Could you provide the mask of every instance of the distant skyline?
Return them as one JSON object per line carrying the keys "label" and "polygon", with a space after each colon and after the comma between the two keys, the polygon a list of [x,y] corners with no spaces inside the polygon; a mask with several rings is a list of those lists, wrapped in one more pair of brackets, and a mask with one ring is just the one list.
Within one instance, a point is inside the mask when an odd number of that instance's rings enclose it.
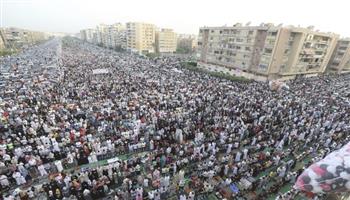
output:
{"label": "distant skyline", "polygon": [[349,4],[344,0],[244,0],[237,1],[233,0],[135,0],[32,0],[0,0],[0,22],[2,27],[16,27],[42,31],[76,33],[85,28],[92,28],[101,23],[110,24],[119,22],[124,23],[132,21],[153,23],[159,27],[166,28],[171,28],[179,33],[198,34],[199,27],[206,26],[231,26],[236,23],[244,23],[251,22],[252,25],[258,25],[261,23],[269,23],[299,26],[306,27],[311,25],[315,26],[315,29],[324,32],[334,32],[339,34],[343,37],[350,37],[349,18],[350,20]]}

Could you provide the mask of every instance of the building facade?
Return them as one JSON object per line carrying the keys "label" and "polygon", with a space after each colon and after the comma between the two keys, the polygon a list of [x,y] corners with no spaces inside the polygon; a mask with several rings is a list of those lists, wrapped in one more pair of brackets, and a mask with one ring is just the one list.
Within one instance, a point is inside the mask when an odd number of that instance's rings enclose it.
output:
{"label": "building facade", "polygon": [[174,29],[161,29],[161,30],[156,32],[156,51],[159,53],[172,53],[176,52],[177,42],[177,38],[176,33],[172,30]]}
{"label": "building facade", "polygon": [[120,23],[116,23],[108,26],[106,36],[106,47],[116,49],[126,49],[126,41],[125,26]]}
{"label": "building facade", "polygon": [[204,27],[200,29],[198,40],[198,53],[199,61],[203,63],[208,63],[259,75],[265,76],[272,79],[277,78],[292,78],[304,74],[316,74],[324,72],[334,49],[339,36],[332,33],[322,33],[309,28],[275,26],[272,24],[262,24],[259,26],[243,26],[239,23],[231,27]]}
{"label": "building facade", "polygon": [[179,34],[177,37],[177,51],[180,53],[190,53],[195,52],[197,45],[197,39],[196,35],[186,34]]}
{"label": "building facade", "polygon": [[94,30],[96,29],[85,29],[80,31],[80,36],[82,40],[92,43],[94,43],[94,35],[96,31]]}
{"label": "building facade", "polygon": [[335,72],[340,73],[350,72],[350,38],[346,38],[338,40],[335,50],[334,50],[331,58],[329,63],[328,64],[328,70],[331,71]]}
{"label": "building facade", "polygon": [[26,30],[27,29],[23,29],[12,27],[8,27],[10,28],[3,28],[1,31],[1,39],[3,44],[5,48],[10,49],[16,49],[20,48],[37,44],[48,39],[49,35],[43,32]]}
{"label": "building facade", "polygon": [[156,29],[155,25],[146,23],[132,22],[130,22],[126,24],[126,30],[127,46],[127,50],[128,50],[140,53],[154,53],[156,48],[155,47],[155,33]]}
{"label": "building facade", "polygon": [[97,44],[101,46],[106,46],[107,42],[107,35],[108,29],[108,25],[104,24],[100,24],[96,26],[96,36]]}
{"label": "building facade", "polygon": [[[271,54],[267,53],[265,48],[262,55],[266,57],[269,60],[267,74],[274,76],[288,77],[293,78],[298,75],[316,75],[324,72],[330,60],[332,54],[336,46],[339,35],[331,33],[324,33],[315,31],[311,28],[288,27],[286,28],[279,28],[276,34],[277,38],[276,41],[272,38],[272,41],[275,41],[275,45]],[[263,63],[260,63],[259,67],[263,64],[267,64],[267,62]]]}
{"label": "building facade", "polygon": [[101,24],[97,26],[96,25],[96,29],[84,29],[80,31],[80,38],[85,41],[99,45],[107,48],[114,49],[126,49],[126,35],[125,26],[120,23],[116,23],[111,25]]}
{"label": "building facade", "polygon": [[6,43],[4,33],[3,29],[0,28],[0,50],[4,50],[6,46],[5,41]]}

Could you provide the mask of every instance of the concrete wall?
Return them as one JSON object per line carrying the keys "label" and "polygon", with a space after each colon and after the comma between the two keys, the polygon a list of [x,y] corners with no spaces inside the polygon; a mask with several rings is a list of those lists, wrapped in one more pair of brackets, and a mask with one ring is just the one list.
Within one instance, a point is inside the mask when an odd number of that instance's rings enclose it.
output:
{"label": "concrete wall", "polygon": [[221,66],[208,64],[206,63],[198,62],[198,67],[208,70],[218,72],[222,72],[227,73],[231,75],[241,77],[245,77],[245,78],[254,80],[259,81],[267,81],[267,77],[263,76],[256,75],[249,73],[241,71],[242,70],[228,69],[227,67],[223,67]]}

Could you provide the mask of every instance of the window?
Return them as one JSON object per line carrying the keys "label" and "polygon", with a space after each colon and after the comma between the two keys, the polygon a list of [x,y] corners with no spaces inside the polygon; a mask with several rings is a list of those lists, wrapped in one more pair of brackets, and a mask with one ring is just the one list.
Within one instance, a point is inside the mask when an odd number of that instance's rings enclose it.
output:
{"label": "window", "polygon": [[253,31],[249,31],[248,34],[248,35],[252,35],[253,33]]}
{"label": "window", "polygon": [[276,36],[277,34],[277,32],[271,32],[270,35],[272,36]]}
{"label": "window", "polygon": [[267,69],[267,65],[265,64],[261,64],[260,63],[259,68],[265,70]]}
{"label": "window", "polygon": [[220,34],[222,34],[222,31],[220,29]]}
{"label": "window", "polygon": [[214,33],[214,30],[211,30],[211,33]]}
{"label": "window", "polygon": [[251,51],[250,47],[245,47],[246,52],[247,51]]}
{"label": "window", "polygon": [[272,49],[265,49],[265,53],[272,53]]}

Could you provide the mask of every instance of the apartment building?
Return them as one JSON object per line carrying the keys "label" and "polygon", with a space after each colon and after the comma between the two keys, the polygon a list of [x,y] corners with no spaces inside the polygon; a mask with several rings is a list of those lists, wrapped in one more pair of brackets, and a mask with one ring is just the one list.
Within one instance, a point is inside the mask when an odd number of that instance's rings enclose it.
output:
{"label": "apartment building", "polygon": [[13,27],[8,27],[10,28],[3,28],[1,31],[1,36],[3,43],[6,48],[13,49],[21,48],[26,46],[30,46],[41,42],[48,39],[49,35],[43,32],[36,31],[32,31]]}
{"label": "apartment building", "polygon": [[176,50],[177,42],[177,38],[176,33],[172,30],[174,29],[164,29],[164,28],[159,31],[156,32],[156,51],[159,53],[174,53]]}
{"label": "apartment building", "polygon": [[0,30],[0,50],[1,50],[5,49],[6,45],[5,43],[6,41],[5,42],[4,32],[1,28]]}
{"label": "apartment building", "polygon": [[155,33],[156,29],[155,25],[146,23],[132,22],[130,22],[126,24],[127,50],[128,48],[128,50],[140,53],[154,53],[155,51]]}
{"label": "apartment building", "polygon": [[178,34],[177,41],[177,49],[179,52],[180,53],[190,53],[195,51],[197,46],[197,39],[196,35],[186,34]]}
{"label": "apartment building", "polygon": [[107,35],[108,29],[108,25],[104,24],[100,24],[96,26],[96,36],[97,44],[101,46],[106,46],[107,42]]}
{"label": "apartment building", "polygon": [[314,31],[312,27],[307,28],[293,27],[289,27],[285,28],[280,28],[277,33],[278,38],[272,53],[270,54],[264,51],[262,55],[270,59],[269,66],[267,72],[267,74],[274,76],[288,77],[293,78],[298,75],[316,75],[324,72],[330,60],[332,54],[336,46],[339,35],[332,33],[325,33]]}
{"label": "apartment building", "polygon": [[80,31],[80,36],[82,40],[92,43],[94,43],[94,35],[96,31],[94,30],[96,29],[84,29]]}
{"label": "apartment building", "polygon": [[5,48],[5,44],[2,38],[0,36],[0,50],[6,49]]}
{"label": "apartment building", "polygon": [[109,25],[107,28],[106,39],[106,47],[116,49],[126,49],[126,37],[125,26],[120,23],[116,23],[116,24]]}
{"label": "apartment building", "polygon": [[329,63],[328,64],[328,70],[331,71],[335,72],[340,73],[350,72],[350,38],[339,39],[338,41]]}
{"label": "apartment building", "polygon": [[289,26],[290,27],[275,26],[272,24],[262,24],[259,26],[243,26],[240,24],[236,24],[231,27],[224,26],[222,27],[204,27],[200,29],[198,40],[198,44],[199,62],[212,64],[225,67],[229,69],[235,69],[250,73],[264,76],[271,79],[280,78],[293,78],[297,76],[306,74],[313,75],[324,72],[334,49],[339,36],[332,33],[325,33],[314,31],[312,27],[304,28]]}

